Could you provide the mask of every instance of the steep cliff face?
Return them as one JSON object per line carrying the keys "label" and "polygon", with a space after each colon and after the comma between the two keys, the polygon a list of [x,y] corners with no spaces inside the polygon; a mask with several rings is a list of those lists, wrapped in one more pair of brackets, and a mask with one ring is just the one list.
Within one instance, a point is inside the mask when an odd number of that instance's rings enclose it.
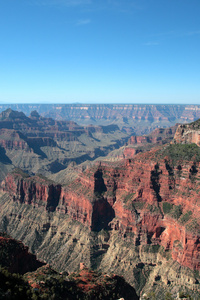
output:
{"label": "steep cliff face", "polygon": [[9,192],[14,201],[18,201],[21,203],[25,203],[34,206],[44,206],[46,210],[50,211],[54,211],[58,204],[60,198],[61,190],[61,185],[54,184],[46,179],[42,177],[36,176],[34,177],[30,177],[26,174],[17,170],[11,175],[8,175],[4,181],[2,181],[2,189]]}
{"label": "steep cliff face", "polygon": [[28,118],[24,113],[12,110],[10,108],[0,114],[0,128],[2,133],[6,136],[10,134],[10,138],[14,138],[18,131],[19,131],[27,137],[47,137],[54,138],[62,140],[64,139],[69,140],[76,140],[81,134],[86,133],[88,136],[92,133],[108,133],[119,130],[118,125],[95,126],[91,125],[85,126],[81,126],[76,123],[72,121],[57,121],[51,118],[44,118],[34,111],[33,111]]}
{"label": "steep cliff face", "polygon": [[28,152],[34,151],[29,147],[29,146],[24,136],[17,131],[12,129],[6,129],[2,128],[1,130],[0,128],[0,144],[4,149],[9,150],[13,150],[11,149],[18,150],[22,150]]}
{"label": "steep cliff face", "polygon": [[76,220],[87,226],[93,231],[99,231],[103,229],[111,229],[116,230],[123,236],[131,232],[134,236],[133,241],[134,245],[145,245],[150,244],[161,245],[166,251],[170,250],[173,259],[178,261],[182,265],[193,269],[200,270],[199,244],[200,231],[199,217],[200,213],[199,196],[199,163],[189,162],[185,164],[173,165],[167,157],[156,162],[155,158],[160,152],[153,150],[148,153],[140,154],[133,160],[125,160],[114,167],[108,164],[103,164],[89,169],[73,182],[66,187],[62,187],[37,177],[24,177],[18,174],[9,175],[2,184],[2,189],[9,192],[14,201],[41,207],[48,211],[56,211],[68,215],[71,219]]}
{"label": "steep cliff face", "polygon": [[198,119],[197,121],[192,123],[183,125],[179,125],[176,131],[174,138],[174,143],[186,144],[193,143],[197,144],[197,146],[200,146],[200,122]]}
{"label": "steep cliff face", "polygon": [[114,218],[114,211],[107,198],[104,198],[102,194],[106,189],[101,170],[98,170],[93,174],[92,179],[86,180],[79,178],[67,187],[62,186],[53,182],[42,176],[37,176],[31,177],[20,170],[16,169],[2,181],[1,186],[2,191],[9,192],[10,196],[15,202],[24,203],[36,207],[40,207],[47,211],[57,211],[62,214],[67,214],[72,220],[76,220],[86,225],[93,230],[107,229],[109,222]]}
{"label": "steep cliff face", "polygon": [[[55,128],[60,126],[61,120],[69,121],[70,120],[82,125],[90,124],[97,125],[104,125],[102,126],[113,124],[118,125],[121,130],[129,135],[140,135],[147,134],[159,126],[165,128],[180,123],[191,122],[200,118],[200,105],[149,105],[127,104],[50,104],[47,105],[43,104],[36,104],[32,105],[24,104],[23,105],[17,104],[7,105],[5,104],[0,106],[0,111],[7,109],[0,118],[4,123],[4,127],[8,117],[12,120],[14,116],[18,118],[19,125],[24,117],[22,113],[18,113],[17,117],[7,110],[11,107],[14,110],[19,110],[24,112],[29,118],[30,128],[35,126],[34,122],[39,122],[47,125],[47,124],[42,117],[48,118],[48,123]],[[54,124],[51,118],[57,120],[59,124]],[[34,110],[37,110],[37,112],[30,113]],[[11,126],[8,122],[6,126]],[[73,128],[77,126],[71,124]]]}
{"label": "steep cliff face", "polygon": [[134,288],[129,285],[123,278],[114,274],[104,274],[90,270],[85,267],[84,263],[80,263],[80,270],[75,273],[70,274],[67,272],[57,272],[48,265],[37,260],[35,255],[29,253],[27,248],[23,243],[11,238],[6,234],[0,232],[0,299],[30,299],[41,298],[50,299],[53,291],[53,297],[56,299],[68,299],[73,300],[78,299],[97,300],[102,298],[108,300],[124,297],[127,300],[139,300]]}
{"label": "steep cliff face", "polygon": [[[196,164],[196,178],[191,178],[191,170],[193,163],[191,163],[186,166],[182,166],[182,172],[180,175],[178,169],[173,167],[165,160],[158,164],[152,161],[147,164],[141,163],[144,156],[140,155],[141,161],[137,160],[131,162],[127,162],[124,169],[120,166],[120,172],[114,175],[116,190],[112,187],[108,188],[108,193],[114,190],[114,196],[115,200],[113,207],[115,213],[115,217],[111,223],[111,225],[115,230],[119,230],[123,235],[132,232],[134,235],[134,244],[158,244],[162,246],[167,250],[171,250],[173,259],[175,259],[181,264],[190,268],[200,270],[200,259],[199,252],[200,248],[199,239],[200,230],[199,217],[200,212],[198,191],[199,165]],[[104,168],[106,178],[109,171]],[[114,171],[110,170],[111,174]],[[107,183],[105,178],[105,185]]]}
{"label": "steep cliff face", "polygon": [[[128,118],[132,118],[140,120],[156,120],[158,121],[170,119],[171,121],[178,118],[184,120],[192,121],[200,117],[200,109],[199,105],[152,105],[140,104],[142,105],[134,104],[96,104],[98,105],[90,104],[33,104],[35,105],[29,104],[14,104],[10,105],[2,104],[0,109],[1,111],[5,110],[10,107],[15,110],[19,110],[25,112],[28,116],[31,112],[31,118],[38,118],[38,112],[44,116],[48,116],[53,118],[62,119],[62,120],[66,119],[70,120],[75,118],[78,119],[83,118],[81,119],[87,118],[91,123],[91,120],[124,118],[126,122]],[[38,111],[32,113],[33,109]],[[8,115],[8,113],[4,113],[4,115]]]}
{"label": "steep cliff face", "polygon": [[131,136],[123,152],[124,158],[130,158],[134,157],[137,153],[146,151],[151,149],[157,145],[163,145],[173,141],[174,136],[176,132],[178,125],[178,124],[175,125],[169,128],[157,128],[150,133],[151,134],[140,136]]}
{"label": "steep cliff face", "polygon": [[77,270],[79,263],[84,262],[89,267],[106,271],[110,270],[123,275],[139,292],[152,290],[156,288],[158,295],[162,289],[175,291],[182,285],[186,285],[189,290],[199,293],[200,249],[200,204],[199,200],[200,160],[197,154],[188,157],[188,145],[177,145],[173,144],[144,153],[139,153],[132,159],[121,160],[115,163],[105,162],[98,163],[87,169],[76,179],[64,186],[59,185],[40,177],[30,177],[17,171],[10,175],[2,182],[1,215],[0,223],[3,230],[26,242],[39,257],[49,262],[57,269],[70,271]]}
{"label": "steep cliff face", "polygon": [[155,146],[157,144],[163,144],[168,143],[172,140],[173,140],[175,132],[176,132],[178,125],[177,123],[175,126],[168,128],[157,128],[150,133],[150,134],[142,136],[133,136],[129,139],[128,144],[129,145],[137,145],[152,144]]}

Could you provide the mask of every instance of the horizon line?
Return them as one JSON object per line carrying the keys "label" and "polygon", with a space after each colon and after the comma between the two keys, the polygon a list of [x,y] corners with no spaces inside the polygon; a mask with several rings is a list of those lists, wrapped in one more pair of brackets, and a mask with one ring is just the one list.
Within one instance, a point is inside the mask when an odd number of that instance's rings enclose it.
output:
{"label": "horizon line", "polygon": [[92,103],[82,102],[84,103],[79,102],[65,103],[44,102],[36,102],[38,103],[30,102],[15,102],[17,103],[12,102],[8,103],[3,102],[1,103],[0,101],[0,105],[58,105],[56,106],[61,105],[61,106],[68,105],[181,105],[188,106],[186,105],[192,106],[190,105],[200,106],[200,102],[199,104],[192,103],[164,103],[166,102],[160,103],[136,103],[138,102],[132,103],[120,103],[122,102],[112,103]]}

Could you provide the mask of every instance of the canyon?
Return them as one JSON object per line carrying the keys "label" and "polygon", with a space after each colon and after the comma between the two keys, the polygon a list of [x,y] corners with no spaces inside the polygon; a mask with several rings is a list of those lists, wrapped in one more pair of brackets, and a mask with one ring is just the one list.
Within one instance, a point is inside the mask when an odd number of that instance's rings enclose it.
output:
{"label": "canyon", "polygon": [[[200,247],[200,232],[199,215],[200,211],[198,182],[199,163],[195,165],[195,174],[193,170],[194,162],[188,162],[182,165],[172,166],[166,157],[156,162],[155,149],[146,153],[139,153],[133,160],[128,159],[114,165],[107,162],[95,165],[84,172],[67,186],[62,186],[43,178],[31,177],[16,171],[8,175],[2,183],[2,189],[1,208],[4,213],[1,222],[1,230],[9,232],[14,237],[24,241],[40,259],[50,262],[55,269],[66,271],[77,271],[81,262],[85,263],[88,267],[106,272],[112,271],[125,277],[128,282],[135,287],[138,293],[142,291],[149,293],[153,290],[158,292],[170,290],[174,291],[175,287],[183,285],[187,282],[187,288],[193,293],[199,293],[199,280],[197,275],[200,269],[199,251]],[[146,164],[140,164],[145,158]],[[149,277],[145,277],[148,271]]]}
{"label": "canyon", "polygon": [[[200,186],[200,154],[198,134],[199,126],[199,120],[188,125],[177,125],[169,129],[157,129],[150,135],[129,137],[120,157],[114,161],[98,159],[82,168],[77,168],[77,175],[70,180],[65,180],[65,184],[51,179],[54,177],[27,172],[26,167],[22,170],[15,168],[2,179],[0,205],[1,209],[0,220],[0,230],[8,233],[13,237],[24,242],[38,258],[49,263],[56,270],[68,272],[74,272],[79,270],[80,263],[84,263],[86,267],[95,270],[99,270],[108,274],[112,272],[123,276],[127,282],[135,288],[138,295],[154,295],[159,299],[165,299],[166,294],[170,292],[173,297],[183,290],[197,300],[200,292],[199,276],[200,266],[200,204],[199,196]],[[22,138],[28,144],[8,144],[1,142],[1,146],[7,155],[9,146],[14,151],[15,147],[19,147],[23,154],[29,153],[34,154],[36,150],[31,146],[28,134],[25,139],[21,134],[25,135],[27,129],[13,133],[13,128],[1,128],[3,136],[8,129],[10,135],[17,139]],[[34,111],[31,117],[39,118]],[[69,123],[73,128],[79,125]],[[85,133],[86,127],[80,127]],[[8,123],[7,116],[2,116]],[[40,122],[47,122],[42,117]],[[91,126],[90,130],[98,130]],[[189,139],[185,131],[190,133]],[[57,143],[58,137],[52,141]],[[38,135],[37,138],[45,138]],[[145,148],[148,143],[149,148]],[[11,156],[6,157],[11,160]]]}
{"label": "canyon", "polygon": [[[21,168],[30,174],[40,173],[46,176],[49,176],[67,168],[71,164],[80,164],[86,161],[92,161],[98,157],[107,155],[111,151],[124,145],[131,135],[119,129],[118,125],[95,126],[91,125],[81,126],[72,121],[57,121],[50,118],[44,118],[34,111],[27,117],[23,112],[13,111],[10,108],[0,114],[0,163],[5,164],[0,172],[0,178],[10,169],[17,167]],[[1,176],[2,170],[4,174]]]}
{"label": "canyon", "polygon": [[0,112],[10,108],[13,110],[24,112],[28,116],[35,110],[43,117],[48,118],[52,118],[56,120],[74,121],[82,125],[87,125],[91,124],[96,125],[105,125],[116,124],[121,129],[127,131],[131,130],[136,135],[140,135],[147,134],[158,127],[163,128],[170,127],[178,123],[187,123],[192,122],[200,118],[200,105],[169,105],[159,104],[161,105],[145,104],[81,104],[78,103],[74,104],[0,104]]}

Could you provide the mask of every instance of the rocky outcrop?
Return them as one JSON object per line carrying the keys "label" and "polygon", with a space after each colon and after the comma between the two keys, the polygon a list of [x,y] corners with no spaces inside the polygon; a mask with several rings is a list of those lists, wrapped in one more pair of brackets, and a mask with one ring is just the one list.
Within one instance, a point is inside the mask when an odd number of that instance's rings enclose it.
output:
{"label": "rocky outcrop", "polygon": [[46,210],[51,211],[55,211],[59,201],[61,192],[61,185],[57,185],[50,181],[40,176],[30,177],[26,174],[22,172],[18,172],[16,169],[12,175],[8,175],[2,183],[2,189],[9,192],[14,201],[18,201],[21,203],[25,203],[34,206],[38,206],[45,207]]}
{"label": "rocky outcrop", "polygon": [[[127,104],[49,104],[47,105],[43,104],[36,104],[32,105],[26,104],[9,105],[3,104],[0,107],[0,111],[6,110],[0,118],[4,122],[4,126],[11,126],[5,119],[11,115],[10,122],[14,117],[18,119],[18,123],[24,123],[24,116],[21,112],[17,114],[9,113],[9,109],[24,111],[23,112],[30,117],[25,120],[30,122],[30,127],[34,127],[38,121],[44,124],[44,117],[48,118],[48,124],[55,126],[59,126],[61,120],[77,122],[83,126],[91,124],[95,125],[116,125],[124,132],[126,132],[129,136],[133,135],[141,135],[149,133],[158,127],[169,127],[178,123],[192,122],[200,118],[200,105],[149,105]],[[60,122],[55,124],[52,119],[52,118]]]}
{"label": "rocky outcrop", "polygon": [[138,300],[139,298],[133,288],[125,282],[123,278],[114,274],[99,274],[96,272],[92,271],[85,267],[84,267],[79,271],[72,275],[74,281],[81,290],[86,294],[88,298],[93,300],[101,298],[100,297],[101,294],[104,300],[109,300],[114,298],[113,293],[119,299],[134,300]]}
{"label": "rocky outcrop", "polygon": [[34,149],[34,148],[39,147],[56,147],[57,145],[56,140],[55,142],[52,138],[48,137],[30,137],[26,139],[28,140],[27,141],[30,147]]}
{"label": "rocky outcrop", "polygon": [[30,152],[33,151],[29,146],[27,142],[25,137],[17,131],[12,129],[0,129],[0,146],[7,150],[22,150],[26,152]]}
{"label": "rocky outcrop", "polygon": [[79,299],[96,300],[102,297],[106,300],[114,299],[113,295],[120,297],[124,297],[128,300],[138,300],[139,298],[136,293],[135,289],[126,282],[123,277],[112,274],[104,274],[90,270],[82,264],[80,270],[75,273],[70,274],[67,272],[57,272],[50,267],[50,265],[41,262],[36,259],[36,256],[28,252],[28,248],[23,243],[16,240],[3,233],[0,233],[0,275],[1,279],[0,286],[0,299],[7,299],[9,293],[9,298],[18,299],[32,299],[36,297],[47,298],[51,297],[53,288],[55,299]]}
{"label": "rocky outcrop", "polygon": [[[34,207],[40,207],[47,211],[53,211],[57,210],[59,213],[66,214],[72,219],[80,222],[86,225],[93,230],[109,229],[109,223],[114,217],[114,211],[107,199],[103,197],[102,193],[105,191],[105,187],[101,172],[98,170],[93,176],[93,182],[89,182],[83,186],[80,179],[68,187],[61,187],[61,185],[55,183],[42,176],[37,176],[31,177],[19,170],[15,170],[12,174],[9,174],[1,184],[2,191],[7,191],[15,202],[25,203]],[[89,187],[89,193],[84,194]],[[74,185],[76,185],[76,190],[74,190]]]}
{"label": "rocky outcrop", "polygon": [[39,177],[28,177],[17,174],[9,175],[2,184],[3,191],[8,191],[15,201],[41,207],[48,211],[56,211],[65,215],[88,226],[93,231],[112,229],[118,231],[121,236],[125,236],[131,232],[134,236],[133,241],[134,245],[160,245],[167,251],[171,251],[171,257],[182,265],[193,269],[200,270],[200,259],[199,255],[200,243],[200,230],[199,217],[200,213],[198,192],[199,174],[199,163],[195,163],[195,173],[193,162],[175,166],[166,157],[156,162],[155,157],[160,152],[153,150],[146,153],[138,154],[134,160],[127,160],[117,163],[115,167],[108,163],[103,163],[85,171],[74,181],[67,186],[62,187]]}
{"label": "rocky outcrop", "polygon": [[151,134],[140,136],[131,136],[123,152],[123,155],[126,159],[134,157],[136,154],[141,152],[148,151],[153,148],[157,145],[163,145],[168,143],[172,141],[174,137],[178,124],[174,126],[169,128],[157,128],[150,133]]}
{"label": "rocky outcrop", "polygon": [[6,235],[2,233],[0,233],[0,265],[7,268],[9,272],[14,273],[25,274],[23,273],[34,271],[38,268],[44,265],[44,263],[42,262],[37,260],[35,255],[34,255],[30,253],[29,254],[28,247],[24,246],[22,242],[19,242]]}
{"label": "rocky outcrop", "polygon": [[[164,249],[172,251],[172,258],[178,261],[179,263],[192,269],[200,270],[200,261],[199,252],[200,246],[199,242],[200,230],[199,218],[200,210],[198,204],[198,177],[193,183],[191,179],[190,172],[192,163],[186,167],[182,167],[182,178],[176,168],[170,168],[166,160],[159,164],[151,162],[140,164],[139,159],[131,162],[127,161],[126,169],[121,168],[118,174],[115,173],[115,186],[117,187],[114,193],[115,201],[113,208],[115,213],[115,217],[111,223],[112,228],[121,232],[122,235],[133,232],[135,245],[142,244],[158,244],[164,247]],[[105,173],[110,172],[105,167]],[[192,224],[195,218],[196,225]],[[140,155],[141,159],[145,157]],[[199,171],[199,164],[197,167]]]}
{"label": "rocky outcrop", "polygon": [[[111,179],[106,179],[105,170],[109,166],[101,166],[105,185],[107,189],[102,196],[110,203],[116,214],[110,223],[111,230],[90,231],[90,226],[82,222],[79,213],[73,220],[68,213],[62,213],[58,210],[51,212],[47,211],[44,206],[34,206],[11,200],[10,196],[6,193],[1,196],[0,201],[1,208],[0,227],[8,232],[14,237],[24,241],[39,258],[48,262],[57,270],[71,272],[78,270],[80,262],[84,262],[87,267],[108,273],[112,272],[124,276],[131,285],[136,288],[138,295],[140,292],[147,293],[154,292],[158,298],[164,300],[167,292],[173,290],[173,294],[178,292],[180,286],[185,286],[190,292],[198,294],[200,290],[197,267],[198,262],[199,242],[196,238],[195,229],[190,231],[178,220],[172,216],[181,202],[177,202],[171,211],[160,201],[161,209],[168,210],[163,219],[157,207],[148,203],[148,199],[142,202],[142,194],[146,197],[140,190],[138,201],[131,199],[134,195],[116,191],[115,187],[118,182],[122,181],[120,186],[125,190],[130,188],[130,182],[125,185],[126,179],[121,169],[121,178],[117,178],[120,171],[109,169]],[[94,179],[94,173],[87,171],[88,186]],[[156,194],[149,184],[149,191],[151,191],[151,201],[157,201]],[[75,192],[71,196],[69,191],[69,200],[75,197]],[[198,215],[193,212],[192,221]],[[79,193],[80,205],[83,195]],[[182,213],[181,218],[186,219],[185,213]],[[86,197],[87,186],[85,188],[84,195]],[[191,208],[190,198],[187,204]],[[195,274],[191,268],[197,269]],[[131,177],[130,169],[127,175]]]}
{"label": "rocky outcrop", "polygon": [[179,125],[176,131],[174,138],[174,143],[187,144],[195,143],[198,146],[200,146],[200,123],[198,119],[197,121],[192,123],[183,125]]}
{"label": "rocky outcrop", "polygon": [[92,133],[108,133],[119,130],[119,128],[117,125],[97,126],[90,125],[84,127],[79,125],[72,121],[57,121],[50,118],[45,118],[41,116],[35,111],[32,112],[28,118],[23,112],[14,111],[9,108],[1,113],[0,114],[0,128],[2,132],[5,136],[9,135],[14,139],[14,134],[10,134],[10,130],[15,131],[19,130],[24,137],[31,138],[35,137],[42,138],[53,138],[58,140],[75,141],[81,134],[85,133],[88,135]]}
{"label": "rocky outcrop", "polygon": [[143,145],[147,144],[147,143],[156,145],[157,144],[161,144],[169,143],[174,137],[174,135],[178,126],[178,124],[175,125],[175,126],[168,128],[157,128],[150,133],[150,134],[142,136],[133,136],[129,139],[128,144],[129,145]]}

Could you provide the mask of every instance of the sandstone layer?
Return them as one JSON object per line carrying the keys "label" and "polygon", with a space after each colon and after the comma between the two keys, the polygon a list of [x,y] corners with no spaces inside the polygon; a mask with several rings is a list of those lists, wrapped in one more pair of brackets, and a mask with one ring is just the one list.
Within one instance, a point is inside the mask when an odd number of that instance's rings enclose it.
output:
{"label": "sandstone layer", "polygon": [[80,262],[84,262],[88,267],[99,268],[107,272],[111,270],[124,276],[139,292],[150,291],[154,288],[161,299],[166,291],[176,292],[179,286],[186,284],[191,293],[198,293],[199,289],[200,254],[200,230],[199,217],[200,213],[199,190],[199,169],[200,165],[198,161],[185,161],[173,163],[163,150],[153,150],[146,153],[139,154],[133,159],[129,159],[113,164],[108,162],[99,164],[87,169],[77,179],[65,186],[55,184],[44,179],[40,181],[36,178],[28,177],[16,172],[5,179],[2,184],[3,195],[1,201],[1,222],[2,230],[9,232],[13,236],[24,241],[41,258],[49,262],[57,269],[71,271],[77,269]]}
{"label": "sandstone layer", "polygon": [[200,121],[198,120],[194,122],[189,124],[181,125],[178,126],[176,133],[174,137],[174,143],[189,144],[194,143],[198,145],[196,146],[200,146]]}

